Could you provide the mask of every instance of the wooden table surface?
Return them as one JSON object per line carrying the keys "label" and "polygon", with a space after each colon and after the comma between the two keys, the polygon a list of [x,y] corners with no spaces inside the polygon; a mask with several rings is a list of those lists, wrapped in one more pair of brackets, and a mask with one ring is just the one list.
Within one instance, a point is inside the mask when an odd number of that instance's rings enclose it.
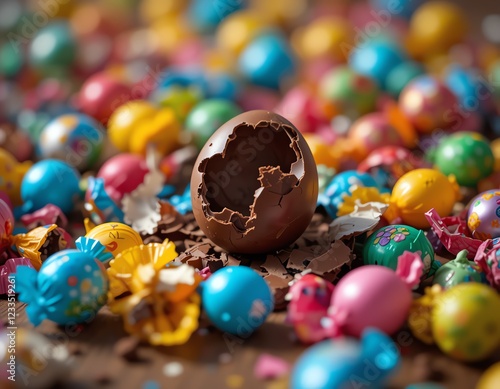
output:
{"label": "wooden table surface", "polygon": [[[266,353],[282,358],[292,364],[305,348],[293,339],[293,329],[284,323],[284,312],[273,313],[262,327],[247,339],[225,336],[219,331],[204,325],[194,334],[187,344],[174,347],[154,347],[141,343],[137,349],[137,360],[130,361],[116,354],[114,347],[117,341],[127,336],[122,327],[120,318],[104,307],[92,322],[71,331],[67,331],[46,320],[37,330],[47,336],[53,343],[66,345],[70,351],[71,367],[57,388],[77,389],[82,388],[142,388],[146,389],[163,388],[255,388],[284,389],[288,387],[287,378],[265,381],[257,379],[253,372],[255,362],[261,354]],[[434,367],[437,380],[451,389],[473,389],[482,371],[495,360],[500,360],[499,355],[481,364],[463,364],[446,357],[434,347],[425,346],[413,337],[408,330],[403,329],[393,337],[401,349],[403,361],[400,369],[390,382],[389,388],[404,388],[407,384],[418,382],[422,361]],[[183,372],[175,377],[166,376],[163,371],[165,365],[174,362],[182,364]],[[17,308],[17,327],[32,327],[27,320],[24,310],[24,304],[18,303]],[[6,317],[6,300],[0,302],[0,317]]]}

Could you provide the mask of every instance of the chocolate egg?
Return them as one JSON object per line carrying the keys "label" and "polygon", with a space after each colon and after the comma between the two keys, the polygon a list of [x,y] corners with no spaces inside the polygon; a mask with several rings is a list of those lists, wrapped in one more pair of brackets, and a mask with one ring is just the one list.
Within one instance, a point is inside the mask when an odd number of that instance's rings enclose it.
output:
{"label": "chocolate egg", "polygon": [[193,169],[191,180],[191,194],[194,215],[201,229],[214,243],[231,252],[244,253],[261,253],[279,249],[291,244],[304,232],[310,221],[315,209],[318,192],[318,177],[315,161],[306,141],[292,123],[276,113],[260,110],[255,110],[238,115],[221,126],[209,139],[201,151]]}

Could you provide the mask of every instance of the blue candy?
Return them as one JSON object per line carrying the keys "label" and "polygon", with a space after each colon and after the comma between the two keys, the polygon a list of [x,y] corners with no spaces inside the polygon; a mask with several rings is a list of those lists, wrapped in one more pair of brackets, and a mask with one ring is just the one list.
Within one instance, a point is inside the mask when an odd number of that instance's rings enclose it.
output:
{"label": "blue candy", "polygon": [[42,208],[48,204],[53,204],[57,206],[66,214],[70,213],[74,206],[75,201],[82,195],[79,185],[80,175],[75,169],[65,162],[57,160],[47,159],[34,164],[27,172],[22,180],[21,189],[21,197],[24,203],[22,207],[22,213],[28,213],[33,212]]}
{"label": "blue candy", "polygon": [[240,56],[239,61],[239,67],[244,76],[253,83],[260,86],[277,89],[285,79],[294,75],[296,67],[295,60],[291,49],[288,43],[281,35],[273,33],[268,33],[257,37],[251,42],[247,46]]}
{"label": "blue candy", "polygon": [[250,268],[242,266],[236,267],[226,267],[219,270],[202,283],[202,305],[208,317],[215,326],[222,331],[241,337],[247,337],[255,330],[263,324],[268,315],[274,309],[274,302],[273,295],[266,281],[256,272]]}
{"label": "blue candy", "polygon": [[323,341],[307,349],[301,356],[294,367],[291,377],[291,389],[320,389],[343,388],[380,388],[389,376],[398,366],[400,359],[398,347],[388,336],[376,329],[368,329],[363,333],[361,341],[351,338],[345,338]]}
{"label": "blue candy", "polygon": [[107,276],[103,267],[98,263],[92,254],[75,250],[63,250],[49,257],[43,264],[38,272],[34,269],[24,266],[18,266],[16,274],[16,290],[19,294],[19,300],[27,304],[26,312],[30,321],[36,326],[46,319],[53,321],[61,325],[82,323],[92,319],[100,308],[106,303],[108,284]]}
{"label": "blue candy", "polygon": [[352,52],[350,58],[350,64],[353,69],[359,73],[370,77],[377,82],[380,87],[385,90],[387,86],[386,84],[387,78],[393,69],[407,59],[405,53],[396,45],[392,43],[384,41],[371,41],[363,44]]}

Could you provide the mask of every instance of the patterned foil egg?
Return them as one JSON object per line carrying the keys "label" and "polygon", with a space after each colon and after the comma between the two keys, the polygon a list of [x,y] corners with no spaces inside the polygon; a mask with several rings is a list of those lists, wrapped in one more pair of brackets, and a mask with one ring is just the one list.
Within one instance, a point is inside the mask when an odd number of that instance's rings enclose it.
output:
{"label": "patterned foil egg", "polygon": [[459,132],[444,139],[433,153],[432,158],[436,168],[446,175],[453,174],[456,178],[458,184],[462,186],[475,187],[479,181],[487,177],[493,172],[495,159],[493,152],[489,144],[488,140],[479,134],[470,132]]}
{"label": "patterned foil egg", "polygon": [[435,259],[433,247],[425,235],[424,231],[405,225],[391,225],[381,228],[370,235],[365,244],[363,252],[364,263],[372,265],[381,265],[396,270],[398,263],[398,258],[406,251],[419,254],[424,264],[423,274],[425,276],[433,274],[438,265]]}
{"label": "patterned foil egg", "polygon": [[449,115],[457,105],[457,99],[447,86],[437,79],[431,76],[425,75],[413,79],[401,92],[399,99],[399,106],[419,133],[431,133],[438,129],[445,130],[456,124],[456,119]]}
{"label": "patterned foil egg", "polygon": [[46,319],[51,320],[61,325],[73,323],[82,323],[93,319],[98,310],[105,304],[107,296],[108,282],[104,268],[98,262],[91,253],[86,253],[76,250],[63,250],[53,255],[46,260],[38,272],[32,268],[21,266],[17,268],[16,277],[16,284],[19,300],[27,304],[26,312],[30,321],[36,326]]}
{"label": "patterned foil egg", "polygon": [[481,267],[474,262],[467,259],[468,251],[466,250],[462,250],[455,259],[441,266],[436,272],[433,279],[433,284],[438,284],[444,288],[447,289],[462,283],[470,282],[487,283],[485,273],[481,271]]}
{"label": "patterned foil egg", "polygon": [[481,240],[485,240],[500,237],[500,191],[496,190],[489,190],[478,195],[471,201],[469,210],[467,216],[467,225],[473,237]]}
{"label": "patterned foil egg", "polygon": [[104,223],[93,228],[85,235],[85,237],[94,239],[98,241],[115,257],[120,253],[129,248],[143,244],[142,238],[140,236],[137,232],[127,225],[122,223],[108,222],[110,223]]}
{"label": "patterned foil egg", "polygon": [[49,122],[42,131],[38,145],[40,154],[44,158],[52,158],[64,160],[82,172],[95,164],[100,155],[105,137],[104,130],[97,121],[87,115],[81,114],[68,114],[58,117]]}
{"label": "patterned foil egg", "polygon": [[202,284],[202,305],[209,319],[218,329],[243,338],[247,337],[265,322],[267,317],[274,307],[274,299],[270,288],[264,279],[256,272],[250,268],[243,266],[223,268],[217,271]]}
{"label": "patterned foil egg", "polygon": [[456,359],[463,361],[478,361],[486,358],[496,351],[500,342],[500,317],[498,313],[500,309],[500,297],[495,290],[486,285],[472,282],[457,285],[447,290],[435,298],[434,307],[432,311],[432,330],[435,342],[444,353]]}

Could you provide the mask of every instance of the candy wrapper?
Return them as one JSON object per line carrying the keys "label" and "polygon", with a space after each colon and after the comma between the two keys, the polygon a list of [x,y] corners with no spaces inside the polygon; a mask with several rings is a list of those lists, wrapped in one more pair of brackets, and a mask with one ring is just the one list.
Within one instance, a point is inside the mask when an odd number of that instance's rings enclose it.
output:
{"label": "candy wrapper", "polygon": [[20,255],[29,259],[36,270],[39,270],[43,262],[51,255],[66,248],[74,247],[73,240],[67,232],[55,224],[51,224],[36,228],[24,234],[20,234],[13,237],[12,241]]}
{"label": "candy wrapper", "polygon": [[122,201],[125,222],[132,226],[135,230],[144,233],[152,234],[154,229],[161,219],[161,209],[158,196],[162,192],[165,177],[161,171],[157,169],[156,157],[154,152],[149,152],[147,156],[147,163],[149,171],[144,177],[144,181],[131,193],[125,195]]}
{"label": "candy wrapper", "polygon": [[387,204],[375,202],[370,202],[363,204],[358,200],[356,200],[353,211],[348,215],[337,217],[330,225],[330,236],[333,242],[342,239],[346,239],[363,234],[365,232],[370,231],[377,227],[380,221],[382,216],[388,207]]}
{"label": "candy wrapper", "polygon": [[124,213],[106,191],[103,178],[88,177],[88,188],[85,205],[84,207],[93,223],[100,224],[107,222],[124,222]]}
{"label": "candy wrapper", "polygon": [[498,238],[494,240],[489,240],[482,242],[475,255],[474,260],[476,264],[478,264],[481,269],[486,275],[487,280],[493,288],[500,292],[500,263],[499,259],[500,255],[500,242]]}
{"label": "candy wrapper", "polygon": [[373,187],[358,187],[353,190],[352,194],[344,196],[342,201],[339,206],[337,214],[338,216],[342,216],[350,214],[356,210],[356,205],[359,204],[376,203],[389,204],[390,194],[386,193],[381,194],[377,188]]}
{"label": "candy wrapper", "polygon": [[110,284],[109,299],[109,304],[112,310],[114,310],[114,303],[115,299],[124,293],[131,291],[132,287],[133,279],[134,274],[140,266],[148,265],[152,265],[152,270],[157,271],[165,267],[166,264],[174,260],[178,256],[175,250],[175,246],[172,242],[166,241],[161,244],[157,243],[152,243],[145,245],[141,245],[130,248],[117,255],[109,264],[108,275]]}
{"label": "candy wrapper", "polygon": [[466,222],[459,217],[455,216],[441,218],[434,208],[425,213],[425,216],[434,231],[447,250],[454,255],[458,255],[459,252],[466,249],[468,253],[467,258],[473,259],[483,241],[472,238],[466,235],[468,232]]}
{"label": "candy wrapper", "polygon": [[9,286],[12,285],[9,281],[9,277],[16,273],[17,266],[27,266],[33,269],[33,266],[28,258],[20,258],[12,258],[7,260],[4,264],[0,266],[0,295],[8,293]]}
{"label": "candy wrapper", "polygon": [[0,199],[0,253],[11,245],[11,237],[13,230],[15,221],[14,216],[8,204],[4,201]]}
{"label": "candy wrapper", "polygon": [[154,345],[177,345],[185,343],[198,326],[198,320],[200,312],[200,296],[196,293],[196,289],[201,281],[201,277],[191,266],[184,264],[157,269],[153,263],[147,263],[136,267],[131,284],[131,295],[116,302],[114,310],[122,315],[126,331],[145,340]]}
{"label": "candy wrapper", "polygon": [[56,224],[62,228],[66,228],[68,223],[67,219],[63,212],[62,212],[60,208],[52,204],[48,204],[42,208],[30,214],[23,215],[21,218],[21,221],[25,226],[28,230],[38,227],[52,224]]}
{"label": "candy wrapper", "polygon": [[78,250],[91,254],[94,258],[98,259],[101,263],[106,264],[113,258],[113,254],[107,251],[106,247],[102,243],[97,240],[90,238],[85,237],[81,237],[76,240],[75,244]]}

